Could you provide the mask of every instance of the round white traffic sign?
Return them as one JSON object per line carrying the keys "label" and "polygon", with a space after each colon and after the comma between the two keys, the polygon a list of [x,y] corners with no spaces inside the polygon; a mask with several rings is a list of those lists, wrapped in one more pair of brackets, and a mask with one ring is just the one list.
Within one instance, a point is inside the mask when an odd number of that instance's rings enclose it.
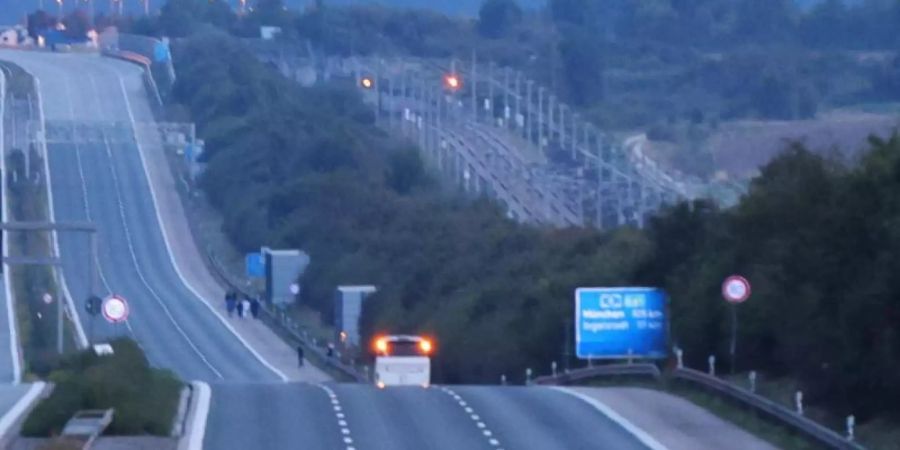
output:
{"label": "round white traffic sign", "polygon": [[125,299],[115,295],[108,297],[103,301],[101,309],[103,315],[106,320],[112,323],[117,323],[125,321],[127,319],[129,312],[129,308]]}
{"label": "round white traffic sign", "polygon": [[53,298],[51,294],[49,293],[44,293],[42,297],[43,302],[46,304],[50,304],[53,302]]}
{"label": "round white traffic sign", "polygon": [[722,286],[722,294],[726,301],[733,303],[742,303],[748,299],[751,293],[751,289],[749,281],[743,277],[738,275],[733,275],[725,279]]}

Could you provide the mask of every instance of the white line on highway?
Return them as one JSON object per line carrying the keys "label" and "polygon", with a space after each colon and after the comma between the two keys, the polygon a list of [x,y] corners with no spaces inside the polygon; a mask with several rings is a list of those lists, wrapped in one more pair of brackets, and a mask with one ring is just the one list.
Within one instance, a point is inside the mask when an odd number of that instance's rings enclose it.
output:
{"label": "white line on highway", "polygon": [[285,382],[290,381],[287,376],[264,359],[231,325],[220,313],[207,302],[203,300],[203,296],[185,278],[174,257],[173,249],[161,216],[159,212],[159,205],[154,184],[149,174],[142,146],[137,136],[137,126],[122,74],[117,71],[113,71],[117,76],[126,107],[127,113],[134,132],[135,142],[149,188],[158,224],[166,247],[167,253],[173,268],[185,287],[192,292],[197,300],[208,308],[220,321],[257,360]]}
{"label": "white line on highway", "polygon": [[[44,138],[40,140],[43,154],[43,159],[44,171],[46,178],[46,186],[48,205],[48,215],[51,223],[56,223],[55,214],[54,201],[52,191],[52,181],[49,168],[49,157],[46,144],[46,132],[45,117],[43,109],[43,101],[39,78],[33,74],[29,73],[32,77],[37,97],[37,106],[39,121],[41,128],[40,132]],[[72,321],[76,331],[76,337],[80,347],[84,348],[88,346],[87,338],[80,320],[79,312],[69,291],[65,276],[61,268],[55,268],[54,271],[58,276],[59,283],[66,299],[70,312],[73,317]],[[53,249],[53,255],[57,257],[61,257],[58,240],[58,234],[55,230],[50,232]],[[68,96],[68,89],[66,89],[66,95]]]}
{"label": "white line on highway", "polygon": [[[76,139],[75,146],[76,163],[80,179],[85,217],[88,222],[93,221],[90,209],[91,205],[89,200],[86,180],[80,147]],[[98,276],[105,289],[108,294],[112,294],[111,286],[105,275],[99,259],[99,254],[94,254],[96,260],[92,262],[95,265]],[[95,94],[91,96],[95,101],[98,112],[103,110],[99,101],[100,96],[95,79],[92,74],[88,79]],[[137,338],[130,321],[126,319],[125,324],[130,334],[134,337],[139,347],[143,350],[141,343]],[[76,117],[72,103],[70,98],[69,103],[70,115],[74,118]],[[69,78],[66,76],[65,81],[67,96],[69,91]],[[95,295],[99,293],[93,292],[89,294]]]}
{"label": "white line on highway", "polygon": [[[3,262],[3,276],[10,343],[9,343],[13,377],[12,384],[19,384],[21,380],[20,354],[18,345],[17,326],[15,318],[14,301],[11,288],[10,273],[10,266]],[[5,91],[7,82],[4,75],[0,72],[0,205],[1,210],[0,220],[9,221],[6,189],[7,183],[6,178],[7,172],[6,168],[4,124],[6,96]],[[8,256],[8,233],[2,233],[2,257]]]}
{"label": "white line on highway", "polygon": [[316,384],[315,386],[325,391],[329,398],[334,410],[340,432],[343,437],[343,441],[346,445],[346,450],[355,450],[355,447],[352,446],[353,442],[351,435],[351,431],[345,418],[345,416],[341,411],[340,401],[335,392],[328,386],[320,384]]}
{"label": "white line on highway", "polygon": [[443,386],[439,389],[447,394],[459,403],[459,404],[472,420],[477,428],[481,431],[483,436],[487,437],[487,442],[493,447],[497,447],[497,450],[504,450],[498,446],[500,446],[500,441],[493,436],[493,433],[481,419],[477,414],[474,414],[474,409],[467,404],[467,402],[462,399],[462,397],[450,388]]}
{"label": "white line on highway", "polygon": [[119,211],[120,219],[124,228],[127,246],[132,260],[135,266],[138,277],[147,290],[160,306],[164,313],[177,330],[206,366],[220,379],[224,379],[223,375],[218,371],[200,350],[177,322],[171,312],[162,299],[146,279],[139,265],[135,250],[131,233],[126,220],[124,203],[121,194],[119,179],[112,162],[113,158],[109,143],[104,133],[103,140],[110,166],[110,170]]}
{"label": "white line on highway", "polygon": [[651,436],[646,432],[633,424],[629,421],[617,413],[611,408],[598,400],[568,388],[557,386],[550,386],[550,388],[575,397],[587,403],[631,434],[651,450],[668,450],[666,447]]}

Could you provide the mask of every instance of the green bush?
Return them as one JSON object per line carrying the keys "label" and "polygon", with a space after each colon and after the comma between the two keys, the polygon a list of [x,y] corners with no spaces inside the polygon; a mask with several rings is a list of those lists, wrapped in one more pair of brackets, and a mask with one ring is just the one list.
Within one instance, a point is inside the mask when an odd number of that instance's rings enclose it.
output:
{"label": "green bush", "polygon": [[26,436],[51,436],[59,433],[67,421],[77,410],[115,408],[114,420],[105,433],[116,435],[168,435],[177,409],[182,384],[170,371],[151,368],[141,349],[132,340],[123,339],[112,342],[115,354],[110,356],[97,356],[91,351],[85,351],[69,357],[60,364],[59,368],[50,374],[50,379],[56,386],[50,397],[40,403],[28,417],[23,425],[22,434]]}

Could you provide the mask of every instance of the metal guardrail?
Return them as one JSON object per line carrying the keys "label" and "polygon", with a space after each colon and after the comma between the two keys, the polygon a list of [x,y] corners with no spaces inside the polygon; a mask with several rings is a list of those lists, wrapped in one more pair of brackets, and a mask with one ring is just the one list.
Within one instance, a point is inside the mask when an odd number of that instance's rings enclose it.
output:
{"label": "metal guardrail", "polygon": [[[300,327],[288,317],[275,311],[265,304],[261,304],[260,313],[260,319],[283,339],[301,345],[316,356],[316,358],[332,369],[357,382],[368,382],[368,376],[362,373],[352,366],[341,361],[333,356],[328,356],[327,352],[319,346],[317,342],[300,332]],[[213,273],[223,284],[243,295],[254,297],[257,293],[249,291],[232,280],[225,270],[211,252],[207,251],[206,254]]]}
{"label": "metal guardrail", "polygon": [[844,450],[866,450],[860,444],[850,441],[840,434],[808,418],[793,411],[786,407],[719,378],[700,371],[686,368],[674,369],[672,374],[674,378],[691,382],[747,405],[802,433],[828,448]]}
{"label": "metal guardrail", "polygon": [[142,55],[133,52],[113,50],[106,49],[101,52],[103,56],[122,60],[136,64],[143,68],[144,76],[144,81],[148,89],[152,95],[155,102],[154,106],[160,109],[163,105],[162,98],[154,77],[150,59]]}
{"label": "metal guardrail", "polygon": [[616,364],[602,365],[584,368],[558,374],[556,376],[550,375],[537,377],[532,381],[536,384],[547,385],[564,385],[583,380],[600,376],[648,376],[658,380],[661,376],[661,372],[655,364],[649,363],[638,363],[636,364]]}

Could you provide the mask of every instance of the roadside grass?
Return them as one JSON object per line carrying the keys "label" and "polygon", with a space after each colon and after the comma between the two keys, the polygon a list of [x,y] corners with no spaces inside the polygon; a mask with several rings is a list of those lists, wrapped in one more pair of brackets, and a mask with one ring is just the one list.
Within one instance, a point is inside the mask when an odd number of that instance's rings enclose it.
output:
{"label": "roadside grass", "polygon": [[[871,450],[900,450],[900,419],[883,417],[870,420],[857,426],[855,434],[860,443]],[[795,392],[801,388],[795,381],[787,378],[767,378],[758,374],[756,393],[766,398],[789,408],[795,408],[793,401]],[[804,414],[808,417],[835,430],[844,430],[846,416],[833,413],[815,405],[804,405]],[[748,373],[739,373],[734,375],[727,375],[722,377],[733,383],[747,387],[749,387]]]}
{"label": "roadside grass", "polygon": [[113,421],[106,431],[106,435],[146,435],[168,436],[177,411],[183,384],[172,372],[151,367],[143,352],[133,340],[119,339],[111,342],[114,351],[114,355],[98,356],[91,349],[66,356],[50,374],[48,379],[56,385],[50,396],[39,403],[23,423],[21,435],[32,437],[58,436],[67,420],[78,410],[111,408],[115,409]]}

